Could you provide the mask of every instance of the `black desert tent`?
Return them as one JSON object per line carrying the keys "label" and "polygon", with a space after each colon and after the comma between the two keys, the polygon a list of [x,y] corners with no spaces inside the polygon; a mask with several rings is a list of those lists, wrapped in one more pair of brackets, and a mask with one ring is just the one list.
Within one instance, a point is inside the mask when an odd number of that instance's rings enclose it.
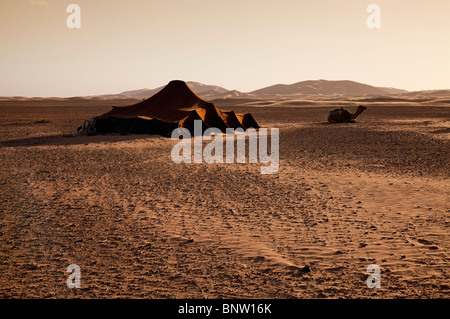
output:
{"label": "black desert tent", "polygon": [[193,132],[194,126],[194,120],[202,120],[203,130],[212,127],[220,129],[224,133],[227,128],[238,129],[259,128],[259,126],[250,113],[244,114],[237,114],[232,111],[224,111],[216,107],[211,103],[205,101],[196,95],[183,81],[176,80],[171,82],[159,92],[148,99],[133,105],[125,107],[115,107],[105,114],[92,118],[84,123],[82,127],[79,128],[79,132],[85,132],[89,135],[95,134],[110,133],[155,134],[165,136],[170,136],[173,130],[179,127],[184,127]]}

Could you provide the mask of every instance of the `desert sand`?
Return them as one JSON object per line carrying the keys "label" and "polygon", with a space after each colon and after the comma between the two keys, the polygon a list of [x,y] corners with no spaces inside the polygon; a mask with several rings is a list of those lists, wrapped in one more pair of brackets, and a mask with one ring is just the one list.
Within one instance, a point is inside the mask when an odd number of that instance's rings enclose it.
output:
{"label": "desert sand", "polygon": [[[239,112],[251,112],[261,126],[280,129],[280,168],[276,175],[260,175],[260,164],[173,164],[170,158],[171,147],[177,142],[160,136],[130,135],[70,136],[86,118],[107,112],[111,105],[130,105],[133,101],[124,100],[54,99],[5,99],[0,102],[0,298],[450,298],[450,209],[449,205],[450,175],[450,106],[447,102],[428,104],[419,102],[374,100],[363,102],[369,109],[354,123],[326,124],[329,109],[347,105],[353,111],[361,101],[319,100],[256,100],[242,99],[213,101],[217,106]],[[66,268],[71,263],[81,267],[81,289],[68,289]],[[366,284],[369,264],[378,264],[381,270],[381,288],[369,289]],[[311,267],[309,272],[302,271],[305,266]]]}

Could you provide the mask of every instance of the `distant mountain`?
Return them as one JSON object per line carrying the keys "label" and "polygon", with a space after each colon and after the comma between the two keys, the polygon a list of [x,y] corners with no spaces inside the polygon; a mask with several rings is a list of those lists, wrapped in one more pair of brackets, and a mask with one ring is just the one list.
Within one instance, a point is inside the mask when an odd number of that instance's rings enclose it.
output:
{"label": "distant mountain", "polygon": [[159,87],[161,88],[151,89],[143,89],[127,91],[117,94],[123,97],[140,98],[138,99],[147,98],[151,96],[152,96],[160,91],[163,87]]}
{"label": "distant mountain", "polygon": [[409,92],[407,90],[394,88],[388,87],[377,87],[379,88],[385,91],[386,91],[387,94],[391,94],[393,95],[407,93]]}
{"label": "distant mountain", "polygon": [[199,95],[203,98],[208,99],[220,99],[239,98],[243,98],[252,97],[247,94],[236,90],[230,90],[232,91],[228,91],[221,93],[220,93],[213,91],[208,91],[197,93]]}
{"label": "distant mountain", "polygon": [[191,82],[193,81],[187,82],[187,83],[190,89],[197,93],[211,92],[215,92],[218,94],[229,92],[229,90],[219,86],[212,85],[208,85],[197,82]]}
{"label": "distant mountain", "polygon": [[[338,81],[331,81],[321,79],[298,82],[293,84],[277,84],[250,92],[242,92],[235,90],[231,90],[215,85],[207,85],[202,83],[190,81],[186,83],[191,90],[202,99],[211,101],[215,99],[242,99],[246,98],[255,99],[278,98],[286,98],[307,99],[317,97],[349,97],[362,98],[366,101],[398,101],[404,99],[429,100],[434,100],[438,103],[450,101],[450,89],[432,90],[410,91],[388,87],[377,87],[353,81],[346,80]],[[141,100],[146,99],[161,91],[164,87],[162,86],[154,89],[142,89],[126,91],[122,93],[79,97],[74,97],[71,99],[99,99],[103,100],[116,99],[136,99]],[[27,97],[0,97],[0,100],[17,99],[30,99]],[[34,98],[39,100],[44,98]]]}
{"label": "distant mountain", "polygon": [[420,91],[413,91],[402,94],[402,96],[409,97],[422,97],[426,98],[441,97],[450,97],[450,90],[424,90]]}
{"label": "distant mountain", "polygon": [[[257,98],[280,97],[317,96],[353,96],[357,97],[364,96],[383,96],[409,93],[408,91],[394,88],[378,87],[352,81],[345,80],[341,81],[314,80],[304,81],[292,84],[278,84],[250,92],[246,93],[235,90],[229,90],[219,86],[202,84],[198,82],[186,82],[190,89],[202,98],[210,100],[215,99],[240,98]],[[100,98],[112,98],[123,99],[127,98],[144,99],[149,98],[163,89],[163,87],[159,87],[154,89],[143,89],[127,91],[117,94],[101,95]]]}
{"label": "distant mountain", "polygon": [[376,95],[374,96],[403,93],[407,91],[397,89],[376,87],[369,85],[347,80],[339,81],[317,80],[309,80],[288,85],[284,84],[279,84],[260,89],[249,93],[250,95],[254,95],[260,97],[264,97],[308,95],[322,95],[329,96],[333,95],[354,96]]}
{"label": "distant mountain", "polygon": [[[224,94],[231,91],[226,89],[219,86],[212,85],[208,85],[197,82],[191,82],[186,82],[191,90],[195,92],[198,95],[209,97]],[[118,94],[114,94],[102,95],[99,97],[108,98],[130,98],[145,99],[150,97],[162,90],[165,86],[163,86],[153,89],[143,89],[127,91]]]}

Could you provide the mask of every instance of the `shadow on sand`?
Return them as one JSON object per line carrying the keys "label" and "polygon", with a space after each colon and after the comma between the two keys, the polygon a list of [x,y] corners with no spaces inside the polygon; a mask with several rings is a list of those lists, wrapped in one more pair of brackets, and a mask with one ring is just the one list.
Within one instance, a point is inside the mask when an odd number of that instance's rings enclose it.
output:
{"label": "shadow on sand", "polygon": [[341,125],[344,126],[344,125],[359,123],[355,120],[348,120],[350,121],[340,122],[331,123],[329,122],[318,122],[314,124],[324,125],[328,125],[332,126],[336,125],[337,126]]}
{"label": "shadow on sand", "polygon": [[104,134],[106,135],[84,136],[58,135],[51,135],[39,137],[35,137],[2,141],[0,141],[0,148],[11,147],[19,147],[42,146],[56,146],[83,145],[102,143],[106,142],[111,143],[144,139],[153,138],[164,138],[159,135],[137,134],[121,135],[123,134]]}

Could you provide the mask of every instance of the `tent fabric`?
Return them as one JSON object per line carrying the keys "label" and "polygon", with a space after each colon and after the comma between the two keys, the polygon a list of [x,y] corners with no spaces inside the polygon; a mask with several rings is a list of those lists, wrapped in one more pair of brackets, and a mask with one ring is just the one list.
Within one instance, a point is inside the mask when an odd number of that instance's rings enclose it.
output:
{"label": "tent fabric", "polygon": [[251,114],[252,113],[248,113],[244,114],[237,114],[236,113],[237,117],[244,128],[259,128],[259,126],[256,121]]}
{"label": "tent fabric", "polygon": [[148,99],[133,105],[124,107],[115,107],[106,113],[95,118],[95,124],[97,133],[106,133],[110,132],[121,133],[142,133],[159,134],[165,136],[174,128],[183,127],[193,132],[194,126],[194,120],[202,120],[203,130],[212,127],[217,128],[224,132],[229,128],[259,128],[258,124],[250,114],[237,114],[232,111],[224,111],[216,107],[211,103],[205,101],[199,97],[182,81],[175,80],[170,82],[166,87]]}
{"label": "tent fabric", "polygon": [[244,128],[243,123],[240,121],[235,112],[231,111],[222,111],[222,117],[227,125],[231,128]]}
{"label": "tent fabric", "polygon": [[95,120],[95,127],[96,133],[120,133],[143,134],[156,134],[165,136],[169,137],[172,131],[178,127],[178,123],[171,123],[145,117],[125,118],[100,117]]}

